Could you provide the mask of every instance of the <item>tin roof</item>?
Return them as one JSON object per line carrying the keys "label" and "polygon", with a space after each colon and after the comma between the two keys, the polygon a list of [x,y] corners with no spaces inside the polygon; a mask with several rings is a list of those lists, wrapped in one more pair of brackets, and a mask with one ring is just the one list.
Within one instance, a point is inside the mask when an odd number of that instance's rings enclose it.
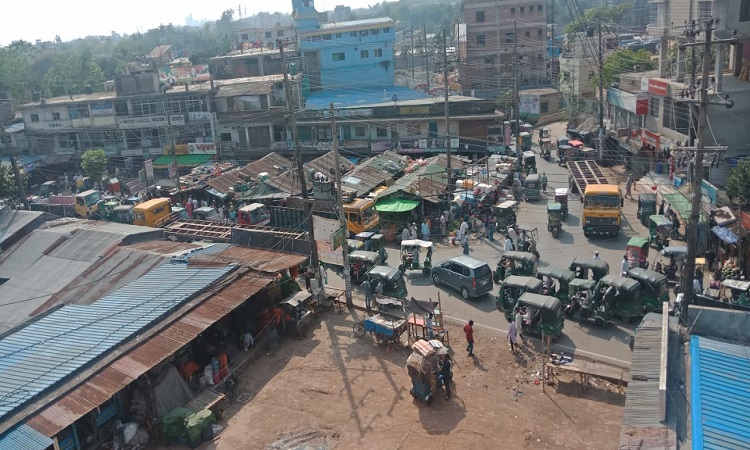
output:
{"label": "tin roof", "polygon": [[276,273],[299,265],[307,260],[307,256],[264,249],[260,249],[240,246],[231,246],[226,249],[212,255],[199,255],[191,260],[191,264],[198,264],[211,262],[234,263],[251,268],[259,272],[275,274]]}
{"label": "tin roof", "polygon": [[4,374],[0,381],[0,421],[6,419],[9,414],[61,382],[151,325],[165,314],[228,274],[234,266],[226,266],[222,268],[190,268],[186,264],[170,262],[165,264],[90,305],[67,305],[0,339],[0,373]]}
{"label": "tin roof", "polygon": [[53,441],[49,438],[26,424],[22,424],[15,427],[6,433],[0,436],[0,449],[27,450],[44,450],[53,445]]}
{"label": "tin roof", "polygon": [[45,220],[45,213],[35,211],[13,210],[0,210],[0,249],[4,249],[10,246],[14,241],[18,239],[23,235],[30,232]]}
{"label": "tin roof", "polygon": [[386,151],[376,156],[368,159],[356,166],[352,171],[342,178],[342,189],[345,191],[354,192],[356,196],[361,196],[365,195],[378,186],[386,183],[404,170],[407,165],[407,158],[394,152]]}
{"label": "tin roof", "polygon": [[[297,171],[294,167],[280,174],[265,181],[266,184],[281,191],[296,195],[301,193],[301,187],[297,175]],[[334,163],[335,159],[333,150],[309,162],[305,166],[305,173],[312,169],[317,172],[320,172],[332,179],[334,177],[335,165]],[[351,161],[344,157],[340,157],[340,165],[342,177],[353,168]],[[307,181],[307,188],[310,189],[313,185]]]}
{"label": "tin roof", "polygon": [[231,97],[251,95],[263,95],[268,94],[272,91],[274,84],[283,81],[283,75],[269,75],[271,76],[251,77],[239,79],[224,80],[215,82],[218,87],[218,92],[214,95],[217,97]]}
{"label": "tin roof", "polygon": [[707,449],[750,448],[750,433],[747,428],[747,424],[750,419],[750,393],[747,382],[750,371],[750,349],[746,346],[728,343],[693,335],[690,342],[691,370],[691,423],[693,448]]}
{"label": "tin roof", "polygon": [[225,173],[208,181],[207,184],[220,192],[225,194],[232,191],[233,186],[237,184],[246,182],[244,178],[249,178],[257,182],[259,178],[260,173],[267,173],[271,176],[277,175],[292,167],[292,161],[276,153],[272,152],[257,160],[237,169]]}

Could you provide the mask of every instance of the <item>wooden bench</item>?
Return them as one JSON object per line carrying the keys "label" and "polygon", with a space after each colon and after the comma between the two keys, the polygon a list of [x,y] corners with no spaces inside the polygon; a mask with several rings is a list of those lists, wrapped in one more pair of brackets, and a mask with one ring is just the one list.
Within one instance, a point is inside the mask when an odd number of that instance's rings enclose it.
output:
{"label": "wooden bench", "polygon": [[611,382],[616,385],[619,393],[624,394],[624,388],[628,385],[627,374],[629,370],[600,363],[580,360],[572,363],[557,365],[548,362],[544,364],[543,377],[543,382],[552,381],[557,380],[559,384],[558,374],[554,370],[562,371],[566,371],[579,374],[582,391],[587,391],[591,376]]}

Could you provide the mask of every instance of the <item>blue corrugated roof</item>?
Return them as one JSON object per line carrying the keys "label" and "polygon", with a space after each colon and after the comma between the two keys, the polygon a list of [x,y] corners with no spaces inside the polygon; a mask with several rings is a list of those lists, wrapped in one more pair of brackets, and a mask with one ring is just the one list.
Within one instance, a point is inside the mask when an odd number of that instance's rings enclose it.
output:
{"label": "blue corrugated roof", "polygon": [[724,227],[718,226],[714,226],[711,231],[718,237],[728,244],[732,245],[736,243],[739,239],[733,232],[728,229]]}
{"label": "blue corrugated roof", "polygon": [[186,265],[187,259],[182,259],[175,262],[166,263],[90,305],[68,305],[30,324],[0,341],[0,421],[7,414],[73,374],[138,333],[198,292],[225,276],[233,268],[193,268]]}
{"label": "blue corrugated roof", "polygon": [[750,431],[747,426],[750,421],[750,385],[747,378],[750,373],[750,347],[726,343],[694,335],[691,339],[691,418],[693,449],[750,449]]}
{"label": "blue corrugated roof", "polygon": [[430,96],[421,91],[415,90],[402,86],[391,86],[384,90],[358,91],[336,91],[333,93],[329,91],[312,93],[305,101],[305,106],[307,110],[328,110],[332,102],[336,108],[357,107],[367,107],[371,105],[393,102],[393,97],[395,94],[399,102],[405,101],[432,98]]}
{"label": "blue corrugated roof", "polygon": [[4,434],[0,436],[0,450],[44,450],[53,445],[53,441],[48,437],[42,434],[25,424],[21,424],[13,428]]}

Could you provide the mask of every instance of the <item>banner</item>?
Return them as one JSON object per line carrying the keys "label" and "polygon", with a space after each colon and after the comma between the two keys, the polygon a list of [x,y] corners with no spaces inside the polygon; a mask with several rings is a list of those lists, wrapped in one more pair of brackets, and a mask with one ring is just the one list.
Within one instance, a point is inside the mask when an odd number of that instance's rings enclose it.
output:
{"label": "banner", "polygon": [[164,127],[168,126],[168,120],[166,116],[148,116],[144,117],[134,117],[118,118],[118,128],[123,129],[147,128],[152,127]]}
{"label": "banner", "polygon": [[188,149],[188,154],[206,154],[215,155],[217,152],[215,144],[211,143],[187,143]]}
{"label": "banner", "polygon": [[[175,144],[174,147],[174,155],[184,155],[189,154],[189,144]],[[172,155],[172,145],[168,144],[163,147],[163,155]]]}
{"label": "banner", "polygon": [[154,174],[153,163],[151,159],[149,159],[144,161],[144,166],[147,180],[148,179],[155,179]]}
{"label": "banner", "polygon": [[177,174],[177,170],[176,165],[174,162],[170,162],[169,164],[168,162],[168,168],[169,178],[175,178]]}

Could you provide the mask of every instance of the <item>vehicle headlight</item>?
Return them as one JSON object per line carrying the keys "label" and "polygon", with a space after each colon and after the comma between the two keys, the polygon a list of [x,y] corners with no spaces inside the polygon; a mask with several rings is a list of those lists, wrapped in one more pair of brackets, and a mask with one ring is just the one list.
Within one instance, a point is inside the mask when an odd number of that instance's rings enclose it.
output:
{"label": "vehicle headlight", "polygon": [[587,225],[591,223],[591,219],[590,218],[586,218],[585,220],[585,224]]}

